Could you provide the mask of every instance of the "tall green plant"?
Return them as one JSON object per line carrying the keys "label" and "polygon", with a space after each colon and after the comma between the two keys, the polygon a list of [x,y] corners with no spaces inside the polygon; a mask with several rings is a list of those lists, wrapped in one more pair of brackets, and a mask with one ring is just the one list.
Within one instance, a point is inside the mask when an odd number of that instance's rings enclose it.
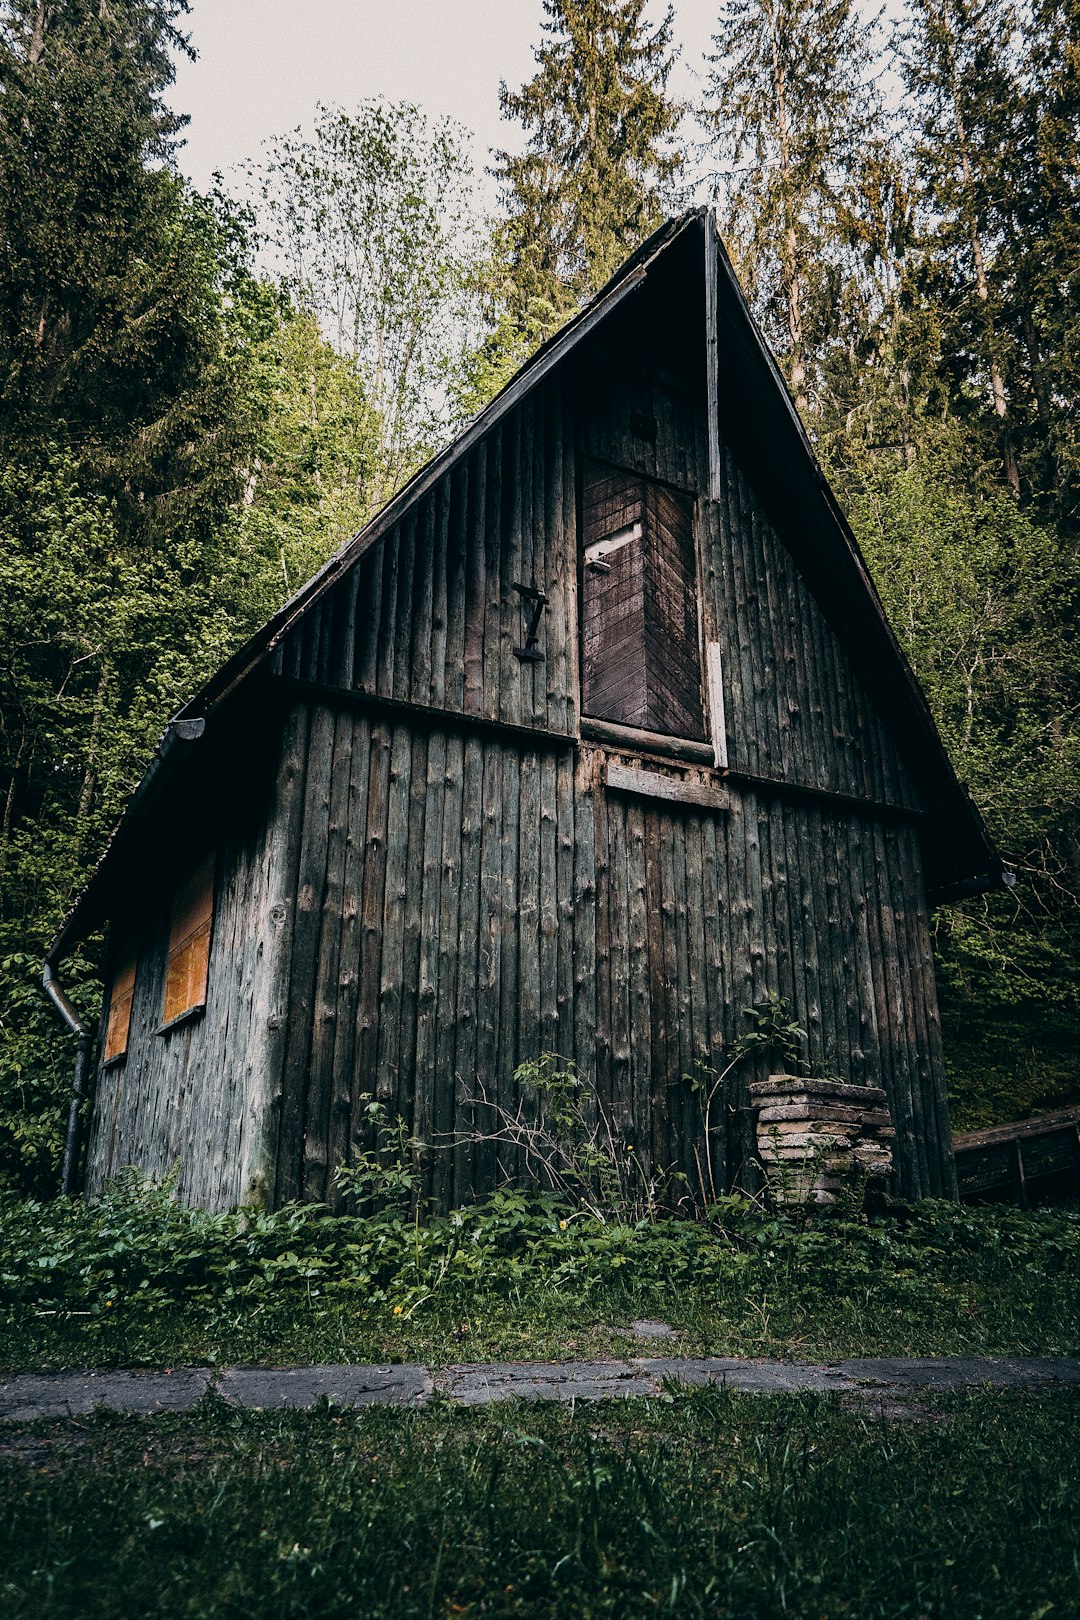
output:
{"label": "tall green plant", "polygon": [[[67,0],[35,5],[0,1],[0,421],[5,453],[0,475],[0,1177],[43,1192],[53,1185],[62,1097],[71,1073],[63,1036],[34,986],[44,948],[105,844],[167,719],[197,686],[368,513],[378,480],[373,410],[356,367],[327,346],[314,323],[251,274],[246,223],[235,207],[195,196],[171,168],[170,153],[181,123],[165,105],[186,0],[119,0],[106,6]],[[93,946],[67,969],[82,1009],[92,1022],[96,998]]]}
{"label": "tall green plant", "polygon": [[1020,494],[1020,476],[1009,384],[1013,360],[1003,305],[1002,214],[1013,179],[1008,170],[1016,149],[1019,91],[1015,69],[1015,16],[1010,0],[914,0],[902,61],[905,82],[917,120],[917,156],[931,218],[928,271],[940,283],[931,290],[943,316],[942,359],[958,387],[970,389],[973,404],[982,396],[989,406],[1007,483],[1015,496]]}
{"label": "tall green plant", "polygon": [[713,191],[744,282],[785,365],[799,410],[820,409],[821,353],[834,342],[840,280],[838,265],[842,209],[850,215],[858,202],[857,183],[863,150],[881,120],[872,85],[876,56],[873,30],[850,0],[728,0],[717,21],[703,116],[708,132]]}
{"label": "tall green plant", "polygon": [[235,495],[247,418],[228,360],[222,305],[223,242],[213,211],[186,189],[169,162],[182,121],[169,111],[163,97],[174,75],[174,51],[187,48],[178,24],[188,10],[187,0],[118,0],[106,6],[79,0],[4,0],[0,13],[0,423],[10,454],[36,457],[43,442],[74,456],[85,490],[108,495],[125,537],[138,542],[167,540],[181,524],[206,536]]}
{"label": "tall green plant", "polygon": [[1080,1049],[1080,882],[1073,831],[1080,822],[1080,735],[1073,698],[1080,674],[1076,639],[1063,633],[1080,584],[1077,566],[1052,529],[1033,520],[988,469],[980,482],[973,477],[970,441],[958,427],[925,440],[918,460],[901,470],[879,458],[862,464],[862,490],[852,511],[860,540],[892,622],[923,685],[956,768],[982,808],[998,847],[1019,878],[1015,889],[942,909],[935,917],[947,1058],[962,1124],[987,1123],[1056,1104],[1076,1094],[1076,1064]]}

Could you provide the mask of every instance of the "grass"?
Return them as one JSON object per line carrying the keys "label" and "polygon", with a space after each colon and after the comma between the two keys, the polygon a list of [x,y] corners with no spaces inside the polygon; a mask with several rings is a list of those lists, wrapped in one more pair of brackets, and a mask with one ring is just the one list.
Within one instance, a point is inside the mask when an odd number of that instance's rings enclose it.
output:
{"label": "grass", "polygon": [[[667,1400],[610,1402],[578,1411],[544,1405],[266,1414],[235,1410],[213,1396],[183,1416],[108,1416],[0,1428],[0,1599],[5,1620],[335,1620],[339,1616],[721,1617],[779,1620],[1046,1620],[1080,1612],[1080,1438],[1075,1391],[924,1398],[899,1420],[833,1399],[673,1390]],[[0,1360],[9,1368],[232,1362],[451,1361],[633,1354],[632,1318],[658,1316],[680,1331],[679,1351],[752,1355],[1075,1353],[1080,1343],[1080,1212],[923,1204],[871,1219],[853,1208],[786,1216],[727,1199],[706,1223],[598,1221],[550,1198],[506,1194],[422,1227],[391,1207],[365,1218],[332,1217],[318,1207],[212,1216],[178,1207],[166,1190],[130,1182],[91,1207],[77,1202],[0,1205]]]}
{"label": "grass", "polygon": [[976,1209],[929,1203],[870,1220],[850,1210],[800,1217],[770,1215],[734,1198],[717,1207],[708,1227],[687,1222],[601,1223],[548,1199],[505,1194],[422,1228],[391,1211],[365,1219],[333,1217],[316,1208],[217,1217],[182,1209],[162,1190],[130,1185],[91,1207],[75,1201],[0,1206],[0,1366],[9,1369],[231,1362],[456,1361],[635,1354],[629,1323],[637,1316],[658,1317],[678,1330],[683,1353],[824,1357],[866,1354],[1071,1354],[1080,1349],[1080,1211]]}
{"label": "grass", "polygon": [[949,1620],[1039,1620],[1080,1610],[1080,1449],[1074,1396],[979,1396],[926,1402],[920,1420],[890,1421],[812,1397],[741,1397],[710,1391],[674,1394],[667,1403],[618,1402],[584,1412],[546,1406],[269,1415],[237,1412],[211,1399],[186,1416],[31,1425],[0,1435],[0,1496],[5,1524],[0,1581],[5,1620],[156,1620],[449,1616],[703,1616]]}

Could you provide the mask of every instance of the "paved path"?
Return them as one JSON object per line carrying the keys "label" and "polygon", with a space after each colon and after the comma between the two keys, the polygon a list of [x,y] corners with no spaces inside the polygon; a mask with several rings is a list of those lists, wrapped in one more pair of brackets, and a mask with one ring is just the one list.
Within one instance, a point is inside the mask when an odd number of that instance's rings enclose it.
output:
{"label": "paved path", "polygon": [[210,1391],[234,1405],[258,1409],[308,1409],[322,1401],[348,1408],[372,1405],[425,1406],[435,1395],[462,1405],[480,1405],[511,1398],[568,1402],[660,1395],[669,1382],[769,1394],[809,1391],[836,1393],[880,1403],[926,1393],[987,1387],[1008,1390],[1070,1386],[1080,1392],[1080,1358],[863,1358],[814,1363],[708,1357],[669,1356],[618,1361],[524,1362],[473,1364],[432,1369],[419,1365],[192,1368],[161,1370],[16,1374],[0,1382],[0,1421],[14,1422],[88,1414],[97,1409],[143,1414],[186,1411]]}

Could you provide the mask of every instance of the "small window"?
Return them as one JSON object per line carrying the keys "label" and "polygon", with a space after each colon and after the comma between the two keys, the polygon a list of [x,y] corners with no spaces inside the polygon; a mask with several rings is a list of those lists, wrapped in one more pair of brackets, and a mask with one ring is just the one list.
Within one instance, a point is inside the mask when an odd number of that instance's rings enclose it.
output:
{"label": "small window", "polygon": [[117,957],[111,985],[103,1061],[109,1063],[127,1054],[134,994],[137,960],[135,944],[131,942]]}
{"label": "small window", "polygon": [[206,1000],[214,892],[214,861],[212,855],[181,885],[174,899],[167,964],[163,1024],[168,1026],[188,1013],[203,1008]]}
{"label": "small window", "polygon": [[582,628],[582,713],[587,716],[691,740],[704,740],[692,498],[682,493],[633,474],[586,464],[583,489]]}

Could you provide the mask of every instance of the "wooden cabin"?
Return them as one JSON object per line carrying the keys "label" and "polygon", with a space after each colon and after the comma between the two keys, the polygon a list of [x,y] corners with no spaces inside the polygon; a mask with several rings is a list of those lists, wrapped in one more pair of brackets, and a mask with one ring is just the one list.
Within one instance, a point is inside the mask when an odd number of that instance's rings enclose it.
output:
{"label": "wooden cabin", "polygon": [[[110,960],[85,1174],[92,1192],[129,1164],[158,1177],[178,1163],[180,1195],[197,1206],[323,1198],[363,1130],[365,1097],[375,1094],[423,1144],[427,1190],[436,1207],[471,1200],[521,1168],[482,1137],[478,1092],[512,1108],[517,1065],[548,1052],[572,1062],[642,1159],[693,1173],[703,1122],[688,1076],[722,1068],[753,1007],[779,995],[805,1032],[808,1073],[884,1087],[895,1127],[897,1185],[904,1196],[955,1194],[928,916],[930,906],[1001,882],[1003,868],[951,766],[850,533],[705,211],[661,228],[471,424],[245,646],[178,715],[82,898],[49,953],[55,966],[77,938],[107,923]],[[777,1063],[769,1053],[737,1069],[710,1148],[726,1185],[748,1175],[755,1140],[745,1087]]]}

